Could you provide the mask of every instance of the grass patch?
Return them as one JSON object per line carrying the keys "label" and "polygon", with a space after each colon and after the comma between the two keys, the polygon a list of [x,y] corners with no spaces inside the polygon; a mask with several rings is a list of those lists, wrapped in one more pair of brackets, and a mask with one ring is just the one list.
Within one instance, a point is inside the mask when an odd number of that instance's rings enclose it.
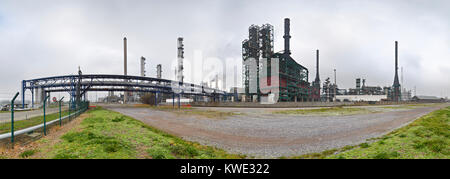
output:
{"label": "grass patch", "polygon": [[[25,120],[15,121],[14,124],[14,129],[15,131],[33,126],[43,123],[43,116],[38,116]],[[0,134],[6,133],[11,131],[11,122],[7,122],[9,123],[2,123],[0,126]],[[46,114],[46,121],[48,122],[57,119],[59,119],[59,112],[55,113],[49,114]],[[63,111],[62,114],[62,116],[64,116],[68,115],[68,111]]]}
{"label": "grass patch", "polygon": [[219,111],[211,110],[205,110],[197,109],[189,107],[184,107],[184,106],[179,109],[177,107],[173,108],[172,106],[159,106],[155,107],[153,106],[149,108],[151,108],[157,110],[172,112],[178,115],[191,115],[204,117],[209,118],[215,118],[222,119],[229,116],[240,115],[240,113],[232,112]]}
{"label": "grass patch", "polygon": [[73,130],[65,134],[61,137],[62,141],[49,149],[47,158],[67,159],[90,158],[106,158],[110,159],[117,158],[121,159],[132,158],[149,158],[162,159],[185,158],[243,158],[246,156],[238,155],[228,154],[223,150],[186,141],[146,125],[139,121],[119,113],[100,108],[96,108],[87,112],[89,117],[83,120],[77,130]]}
{"label": "grass patch", "polygon": [[33,155],[38,151],[35,150],[27,150],[23,152],[19,155],[21,158],[27,158]]}
{"label": "grass patch", "polygon": [[288,110],[276,111],[272,113],[277,114],[282,114],[301,115],[345,115],[362,114],[369,113],[373,112],[363,108],[358,108],[350,107],[352,108],[344,107],[333,107],[329,108],[325,108],[309,109],[304,109]]}
{"label": "grass patch", "polygon": [[381,108],[388,109],[414,109],[422,107],[428,107],[437,106],[441,104],[439,103],[427,103],[423,104],[408,104],[392,106],[381,106]]}
{"label": "grass patch", "polygon": [[368,148],[369,146],[369,144],[367,143],[362,143],[358,146],[362,148]]}
{"label": "grass patch", "polygon": [[371,159],[450,159],[450,107],[447,107],[433,112],[418,119],[407,126],[398,129],[384,136],[377,138],[378,142],[374,142],[369,145],[368,143],[363,143],[357,146],[348,146],[338,149],[329,150],[319,153],[307,154],[289,158],[309,158],[354,159],[366,158]]}
{"label": "grass patch", "polygon": [[194,115],[201,116],[209,118],[217,118],[221,119],[230,116],[238,115],[238,113],[232,112],[228,112],[209,110],[204,110],[188,109],[184,109],[186,110],[176,111],[177,114],[182,115]]}

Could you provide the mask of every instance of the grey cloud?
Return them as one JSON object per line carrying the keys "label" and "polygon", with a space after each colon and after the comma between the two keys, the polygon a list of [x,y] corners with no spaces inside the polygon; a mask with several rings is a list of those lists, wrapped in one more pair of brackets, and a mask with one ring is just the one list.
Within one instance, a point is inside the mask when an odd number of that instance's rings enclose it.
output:
{"label": "grey cloud", "polygon": [[229,57],[239,57],[241,53],[241,41],[248,36],[248,25],[269,23],[275,26],[275,51],[283,50],[283,18],[291,17],[292,47],[293,57],[300,63],[310,69],[310,81],[315,74],[314,49],[321,49],[321,80],[331,76],[335,67],[338,72],[338,83],[340,87],[348,88],[354,86],[354,78],[361,77],[366,78],[369,84],[383,86],[392,85],[393,75],[393,41],[398,40],[400,44],[400,65],[404,67],[406,87],[418,86],[422,94],[439,95],[445,90],[445,95],[449,95],[450,83],[448,82],[450,53],[440,49],[450,49],[450,10],[450,1],[443,0],[427,1],[417,0],[391,1],[385,0],[373,1],[363,0],[283,1],[255,0],[241,1],[233,0],[229,1],[221,0],[214,1],[200,0],[189,1],[99,0],[66,1],[46,0],[35,1],[29,0],[0,1],[0,80],[1,98],[9,97],[9,93],[19,90],[21,80],[47,76],[75,73],[79,64],[84,73],[103,73],[122,74],[122,37],[127,36],[129,44],[129,73],[139,75],[139,58],[144,55],[148,60],[147,75],[154,76],[157,63],[163,64],[163,77],[170,77],[174,72],[169,68],[176,55],[176,38],[182,35],[185,39],[186,58],[193,58],[194,50],[203,50],[203,57],[218,57],[224,60]]}

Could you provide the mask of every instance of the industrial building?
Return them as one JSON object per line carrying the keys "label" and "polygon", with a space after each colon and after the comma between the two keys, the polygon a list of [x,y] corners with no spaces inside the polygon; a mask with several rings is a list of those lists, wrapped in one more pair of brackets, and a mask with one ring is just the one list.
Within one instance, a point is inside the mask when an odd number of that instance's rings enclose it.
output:
{"label": "industrial building", "polygon": [[435,96],[414,96],[413,98],[412,96],[412,101],[423,103],[439,103],[447,101],[443,98],[439,98]]}
{"label": "industrial building", "polygon": [[[278,95],[278,101],[306,101],[311,100],[311,87],[308,81],[308,76],[309,72],[307,68],[299,64],[291,57],[290,46],[290,22],[289,18],[284,18],[284,51],[274,53],[273,36],[273,26],[269,24],[265,24],[261,26],[253,25],[249,26],[249,38],[243,41],[242,45],[243,67],[243,82],[245,90],[245,101],[261,101],[261,96],[267,96],[269,95],[260,91],[265,91],[272,90],[272,94]],[[279,86],[272,86],[272,75],[276,76],[277,72],[279,76],[278,80]],[[272,71],[271,60],[274,60],[277,59],[278,67],[277,71]],[[253,91],[251,85],[256,85],[256,89]],[[267,63],[263,63],[265,59],[267,59]],[[259,83],[263,81],[265,85]],[[266,71],[266,73],[261,72]]]}
{"label": "industrial building", "polygon": [[366,101],[384,101],[388,99],[388,96],[386,95],[337,95],[336,97],[337,101],[345,102],[349,101],[353,102]]}

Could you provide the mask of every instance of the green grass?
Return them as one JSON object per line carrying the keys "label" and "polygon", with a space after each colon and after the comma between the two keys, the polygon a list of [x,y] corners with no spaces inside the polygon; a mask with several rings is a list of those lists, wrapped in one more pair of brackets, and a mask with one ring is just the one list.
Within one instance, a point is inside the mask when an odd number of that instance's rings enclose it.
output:
{"label": "green grass", "polygon": [[204,110],[187,107],[181,107],[179,110],[177,107],[173,108],[172,106],[161,106],[155,107],[153,106],[149,108],[151,108],[157,110],[165,111],[174,113],[178,115],[192,115],[204,117],[209,118],[216,118],[221,119],[225,118],[229,116],[240,115],[240,113],[232,112],[219,111],[211,110]]}
{"label": "green grass", "polygon": [[[29,127],[37,125],[43,123],[43,116],[37,116],[26,120],[15,121],[14,124],[14,129],[15,131]],[[0,134],[6,133],[11,131],[11,122],[7,122],[9,123],[2,123],[0,126]],[[46,120],[47,122],[51,121],[55,119],[59,119],[59,112],[55,113],[49,114],[46,115]],[[62,116],[64,116],[68,115],[68,111],[63,111],[62,114]]]}
{"label": "green grass", "polygon": [[38,151],[35,150],[27,150],[23,152],[19,155],[21,158],[27,158],[33,155]]}
{"label": "green grass", "polygon": [[381,106],[381,108],[390,109],[414,109],[422,107],[430,107],[434,106],[441,105],[441,103],[426,103],[422,104],[423,103],[419,104],[406,104],[394,106]]}
{"label": "green grass", "polygon": [[109,159],[146,158],[164,159],[179,158],[243,158],[246,156],[240,155],[228,154],[223,150],[212,147],[201,145],[197,143],[185,141],[177,137],[168,134],[154,128],[150,127],[139,121],[119,113],[100,108],[96,108],[88,111],[89,117],[83,120],[78,128],[72,130],[61,137],[62,142],[50,147],[46,152],[48,158],[52,158],[63,159],[67,158],[72,159],[82,158],[99,159],[105,158]]}
{"label": "green grass", "polygon": [[330,108],[326,108],[308,109],[304,109],[288,110],[276,111],[272,113],[277,114],[281,114],[300,115],[345,115],[362,114],[369,113],[373,112],[363,108],[354,108],[336,107],[332,107]]}
{"label": "green grass", "polygon": [[450,107],[447,107],[433,112],[418,119],[412,123],[406,126],[396,130],[380,138],[376,138],[374,142],[370,143],[363,143],[358,146],[349,146],[339,149],[335,149],[320,153],[308,154],[291,158],[323,158],[340,159],[344,158],[351,159],[358,159],[362,158],[375,159],[450,159]]}

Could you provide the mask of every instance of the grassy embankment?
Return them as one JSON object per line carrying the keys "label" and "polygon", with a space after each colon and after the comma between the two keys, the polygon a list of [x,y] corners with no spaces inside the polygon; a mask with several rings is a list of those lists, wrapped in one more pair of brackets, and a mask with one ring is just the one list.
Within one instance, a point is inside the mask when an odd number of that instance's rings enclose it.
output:
{"label": "grassy embankment", "polygon": [[150,127],[139,121],[119,113],[99,108],[96,108],[87,112],[89,117],[83,120],[81,124],[62,136],[60,142],[54,145],[42,148],[39,152],[45,155],[43,158],[68,158],[72,159],[77,158],[106,158],[110,159],[115,158],[149,158],[160,159],[183,158],[243,158],[246,156],[228,154],[222,150],[192,142],[185,141],[180,138],[170,135],[154,128]]}
{"label": "grassy embankment", "polygon": [[276,111],[272,113],[276,114],[280,114],[299,115],[345,115],[364,114],[370,113],[374,112],[364,108],[360,108],[350,107],[352,108],[346,107],[329,107],[331,108],[326,108],[308,109],[304,109],[286,110]]}
{"label": "grassy embankment", "polygon": [[[15,131],[29,127],[30,127],[43,123],[43,116],[37,116],[29,119],[17,121],[14,122],[14,129]],[[0,134],[6,133],[11,131],[11,122],[7,122],[5,123],[1,123],[0,126]],[[59,112],[55,113],[49,114],[46,114],[46,121],[48,122],[57,119],[59,119]],[[64,116],[68,115],[68,111],[63,111],[61,115]]]}
{"label": "grassy embankment", "polygon": [[433,112],[420,118],[408,125],[392,132],[382,137],[374,139],[375,141],[371,143],[363,143],[357,146],[347,146],[340,149],[327,150],[321,153],[315,153],[294,157],[291,158],[338,158],[357,159],[361,158],[378,159],[450,159],[450,107],[447,107]]}

